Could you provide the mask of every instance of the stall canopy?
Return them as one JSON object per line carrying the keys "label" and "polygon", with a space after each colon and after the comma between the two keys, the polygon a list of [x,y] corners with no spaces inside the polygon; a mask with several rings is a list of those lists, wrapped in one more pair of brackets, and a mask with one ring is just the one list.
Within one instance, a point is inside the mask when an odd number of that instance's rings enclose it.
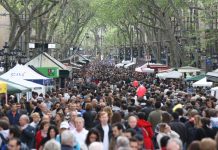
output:
{"label": "stall canopy", "polygon": [[11,69],[7,72],[0,76],[0,78],[7,79],[7,80],[12,79],[16,79],[14,80],[19,79],[28,80],[33,82],[36,83],[43,85],[50,85],[52,81],[52,79],[50,79],[37,73],[27,66],[21,65],[22,64],[17,64],[16,66]]}
{"label": "stall canopy", "polygon": [[138,72],[145,72],[141,70],[147,70],[144,68],[149,68],[154,70],[154,72],[159,72],[164,71],[169,69],[170,68],[166,65],[158,63],[147,63],[141,66],[136,68],[135,71]]}
{"label": "stall canopy", "polygon": [[[29,88],[33,91],[38,93],[39,94],[43,93],[44,95],[45,93],[45,87],[43,85],[37,84],[33,82],[21,79],[16,79],[12,78],[14,79],[9,79],[5,81],[10,81],[14,83],[19,84],[21,85]],[[1,77],[0,80],[2,79]]]}
{"label": "stall canopy", "polygon": [[131,63],[124,65],[124,69],[125,67],[126,69],[135,64],[135,62],[131,62]]}
{"label": "stall canopy", "polygon": [[161,79],[178,79],[182,77],[182,73],[181,73],[177,71],[172,71],[170,72],[159,73],[155,75]]}
{"label": "stall canopy", "polygon": [[218,72],[214,71],[215,72],[208,72],[206,75],[207,81],[218,82]]}
{"label": "stall canopy", "polygon": [[0,79],[0,82],[3,82],[7,84],[7,93],[11,94],[16,93],[22,93],[29,92],[32,90],[30,88],[23,86],[19,84],[17,84],[13,82],[2,79]]}
{"label": "stall canopy", "polygon": [[189,66],[186,66],[178,68],[178,72],[185,73],[194,73],[202,71],[201,70],[201,69]]}
{"label": "stall canopy", "polygon": [[192,84],[193,87],[210,87],[214,84],[211,82],[207,82],[207,81],[206,77]]}
{"label": "stall canopy", "polygon": [[205,74],[199,74],[201,75],[194,76],[186,79],[185,81],[198,81],[204,78],[205,78]]}

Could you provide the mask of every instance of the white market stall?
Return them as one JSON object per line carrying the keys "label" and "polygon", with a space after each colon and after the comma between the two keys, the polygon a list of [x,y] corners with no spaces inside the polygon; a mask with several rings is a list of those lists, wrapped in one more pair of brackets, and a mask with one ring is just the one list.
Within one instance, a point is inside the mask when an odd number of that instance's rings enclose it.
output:
{"label": "white market stall", "polygon": [[207,82],[207,81],[206,77],[198,81],[193,83],[192,86],[195,87],[211,87],[213,84],[213,82]]}
{"label": "white market stall", "polygon": [[125,61],[123,60],[122,62],[115,65],[115,67],[119,68],[124,66],[125,65],[132,63],[131,61]]}
{"label": "white market stall", "polygon": [[135,68],[136,73],[137,72],[148,73],[154,73],[154,69],[148,68],[144,68],[139,67]]}
{"label": "white market stall", "polygon": [[186,66],[178,68],[178,72],[185,73],[194,73],[201,72],[201,69],[194,67],[189,66]]}
{"label": "white market stall", "polygon": [[131,63],[124,65],[124,69],[125,67],[126,69],[130,67],[131,66],[135,65],[135,62],[131,62]]}
{"label": "white market stall", "polygon": [[51,84],[52,80],[53,79],[50,79],[37,73],[27,66],[21,65],[22,64],[17,64],[16,66],[11,69],[7,72],[0,76],[2,78],[8,80],[12,79],[16,80],[17,79],[21,79],[31,81],[38,84],[44,85],[46,86]]}
{"label": "white market stall", "polygon": [[161,79],[178,79],[182,77],[182,73],[181,73],[177,71],[172,71],[170,72],[159,73],[155,75]]}

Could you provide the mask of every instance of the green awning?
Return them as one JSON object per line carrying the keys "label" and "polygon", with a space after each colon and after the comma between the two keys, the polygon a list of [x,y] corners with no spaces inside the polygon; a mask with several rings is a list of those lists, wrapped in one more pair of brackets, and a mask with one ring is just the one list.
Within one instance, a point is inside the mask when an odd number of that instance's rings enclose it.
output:
{"label": "green awning", "polygon": [[186,81],[198,81],[204,78],[205,76],[205,74],[201,74],[201,75],[194,76],[187,79],[184,80]]}

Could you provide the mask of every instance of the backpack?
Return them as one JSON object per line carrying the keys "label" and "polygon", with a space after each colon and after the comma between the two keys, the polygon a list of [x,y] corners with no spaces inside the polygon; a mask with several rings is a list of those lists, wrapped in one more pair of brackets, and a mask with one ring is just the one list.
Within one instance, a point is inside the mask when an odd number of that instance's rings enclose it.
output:
{"label": "backpack", "polygon": [[5,150],[7,146],[7,139],[5,139],[5,138],[0,132],[0,137],[2,141],[1,143],[0,150]]}

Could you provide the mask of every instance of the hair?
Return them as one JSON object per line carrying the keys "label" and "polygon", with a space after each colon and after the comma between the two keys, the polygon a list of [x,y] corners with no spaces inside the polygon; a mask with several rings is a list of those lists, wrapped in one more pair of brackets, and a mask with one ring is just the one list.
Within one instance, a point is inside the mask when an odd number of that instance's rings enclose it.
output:
{"label": "hair", "polygon": [[91,103],[87,103],[85,106],[85,110],[88,111],[92,110],[92,104]]}
{"label": "hair", "polygon": [[201,116],[200,115],[196,115],[194,116],[195,122],[195,127],[200,128],[202,127]]}
{"label": "hair", "polygon": [[56,140],[52,139],[48,141],[47,141],[44,146],[43,150],[61,150],[61,147],[60,142],[59,144]]}
{"label": "hair", "polygon": [[187,150],[200,150],[200,141],[194,141],[189,145]]}
{"label": "hair", "polygon": [[116,141],[117,148],[122,147],[128,147],[129,145],[129,139],[127,137],[123,136],[119,136]]}
{"label": "hair", "polygon": [[103,150],[103,146],[104,147],[102,142],[94,142],[90,144],[88,148],[90,150]]}
{"label": "hair", "polygon": [[169,139],[169,140],[167,144],[168,147],[169,143],[175,142],[179,147],[179,150],[182,150],[183,148],[183,144],[181,140],[177,138],[173,138]]}
{"label": "hair", "polygon": [[214,140],[210,138],[205,138],[201,140],[200,145],[200,150],[216,150],[216,148],[217,144],[216,144],[215,140]]}
{"label": "hair", "polygon": [[162,113],[162,122],[165,123],[170,123],[170,122],[172,119],[171,113],[170,115],[169,113],[165,111],[163,112]]}
{"label": "hair", "polygon": [[160,101],[156,101],[155,103],[155,107],[156,109],[160,109],[161,107],[161,102]]}
{"label": "hair", "polygon": [[9,134],[13,134],[13,137],[16,138],[20,138],[21,134],[21,131],[18,126],[14,125],[13,125],[9,127]]}
{"label": "hair", "polygon": [[82,117],[77,117],[76,119],[75,117],[75,122],[78,121],[82,121],[84,125],[84,118]]}
{"label": "hair", "polygon": [[121,122],[122,117],[120,113],[121,112],[114,112],[112,117],[111,120],[111,124],[112,124],[116,123]]}
{"label": "hair", "polygon": [[70,145],[68,146],[73,146],[73,142],[75,137],[74,137],[72,132],[69,132],[69,130],[66,130],[62,132],[61,135],[61,144]]}
{"label": "hair", "polygon": [[50,139],[51,139],[50,135],[50,131],[53,129],[55,132],[56,137],[57,136],[59,132],[58,133],[58,128],[56,126],[52,125],[50,125],[50,126],[47,133],[47,138]]}
{"label": "hair", "polygon": [[28,124],[30,121],[29,117],[27,115],[23,114],[23,116],[22,114],[20,118],[24,118]]}
{"label": "hair", "polygon": [[118,130],[122,130],[123,132],[124,128],[124,125],[123,127],[122,123],[116,123],[112,125],[112,129],[113,127],[117,127]]}
{"label": "hair", "polygon": [[1,118],[0,123],[0,127],[4,129],[2,130],[7,130],[9,126],[9,124],[6,120],[2,120]]}
{"label": "hair", "polygon": [[102,116],[107,114],[109,117],[108,112],[104,111],[100,111],[102,112],[99,112],[99,118],[102,117]]}
{"label": "hair", "polygon": [[136,131],[134,129],[130,128],[126,130],[125,129],[125,133],[129,133],[127,132],[131,133],[131,135],[132,137],[136,135]]}
{"label": "hair", "polygon": [[158,126],[159,126],[159,130],[160,132],[164,132],[165,129],[167,125],[167,123],[159,123]]}
{"label": "hair", "polygon": [[38,117],[36,118],[40,118],[40,116],[38,112],[35,112],[31,114],[31,118]]}
{"label": "hair", "polygon": [[170,138],[169,136],[163,136],[160,140],[161,149],[162,147],[166,147],[168,142]]}
{"label": "hair", "polygon": [[97,137],[96,141],[100,141],[99,142],[101,141],[101,137],[99,132],[97,131],[99,130],[97,130],[93,128],[93,129],[90,130],[87,135],[86,138],[85,142],[87,146],[91,144],[89,139],[90,135],[95,134]]}
{"label": "hair", "polygon": [[40,124],[40,130],[42,130],[46,124],[51,124],[47,121],[42,121]]}

